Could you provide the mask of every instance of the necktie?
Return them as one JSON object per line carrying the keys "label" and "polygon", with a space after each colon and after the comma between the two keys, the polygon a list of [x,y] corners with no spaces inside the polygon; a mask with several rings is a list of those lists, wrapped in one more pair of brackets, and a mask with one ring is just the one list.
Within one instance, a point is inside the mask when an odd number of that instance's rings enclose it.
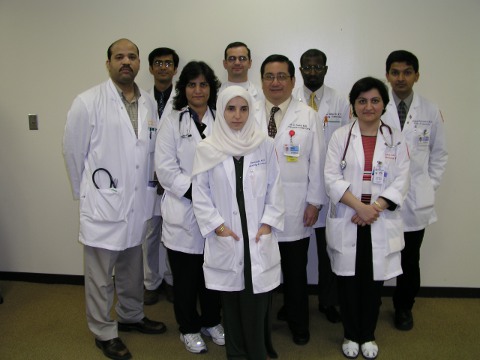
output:
{"label": "necktie", "polygon": [[274,138],[277,132],[277,129],[274,116],[277,111],[281,109],[280,108],[275,106],[273,107],[272,108],[270,114],[270,119],[268,125],[268,135],[273,138]]}
{"label": "necktie", "polygon": [[313,110],[318,111],[318,108],[315,101],[315,93],[311,93],[309,101],[309,105]]}
{"label": "necktie", "polygon": [[165,94],[161,93],[157,101],[158,109],[158,113],[160,119],[162,115],[165,107],[164,95]]}
{"label": "necktie", "polygon": [[403,129],[407,114],[406,103],[405,105],[404,101],[400,101],[399,106],[398,104],[397,110],[400,122],[401,127],[402,131]]}

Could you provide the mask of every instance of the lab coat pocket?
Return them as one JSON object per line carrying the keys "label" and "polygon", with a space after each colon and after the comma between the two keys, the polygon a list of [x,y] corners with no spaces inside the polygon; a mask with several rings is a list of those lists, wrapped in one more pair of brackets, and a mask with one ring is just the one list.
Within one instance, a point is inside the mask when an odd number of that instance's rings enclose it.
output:
{"label": "lab coat pocket", "polygon": [[405,246],[404,239],[403,224],[403,220],[400,218],[393,219],[385,218],[385,236],[387,240],[387,247],[386,251],[388,255],[389,254],[400,252]]}
{"label": "lab coat pocket", "polygon": [[435,198],[435,193],[433,185],[429,177],[427,176],[422,176],[414,185],[413,183],[411,187],[415,189],[415,202],[414,202],[416,210],[433,207]]}
{"label": "lab coat pocket", "polygon": [[[270,269],[280,264],[280,253],[278,243],[276,237],[272,231],[270,234],[261,235],[259,241],[255,243],[255,247],[261,268],[265,271]],[[253,264],[253,257],[252,262]]]}
{"label": "lab coat pocket", "polygon": [[151,186],[147,187],[146,195],[145,208],[145,220],[151,219],[154,214],[155,207],[157,194],[157,188],[155,187],[149,187]]}
{"label": "lab coat pocket", "polygon": [[344,218],[334,218],[327,216],[326,223],[326,238],[327,246],[331,249],[341,253],[342,252],[344,233],[345,228],[344,223]]}
{"label": "lab coat pocket", "polygon": [[221,237],[216,235],[208,238],[205,244],[204,257],[204,266],[210,268],[219,270],[230,271],[234,270],[235,266],[236,250],[235,244],[236,240],[232,237]]}
{"label": "lab coat pocket", "polygon": [[126,219],[124,200],[124,193],[123,188],[107,188],[105,189],[91,189],[91,192],[85,197],[86,203],[85,201],[86,208],[82,209],[87,212],[90,210],[92,211],[92,218],[99,221],[116,222],[122,221]]}
{"label": "lab coat pocket", "polygon": [[250,181],[250,184],[253,197],[265,197],[267,190],[266,167],[265,163],[264,165],[260,165],[250,168],[247,173]]}
{"label": "lab coat pocket", "polygon": [[192,204],[191,206],[191,201],[185,198],[179,198],[166,191],[164,194],[161,205],[161,213],[164,221],[171,225],[190,231],[190,226],[194,218]]}

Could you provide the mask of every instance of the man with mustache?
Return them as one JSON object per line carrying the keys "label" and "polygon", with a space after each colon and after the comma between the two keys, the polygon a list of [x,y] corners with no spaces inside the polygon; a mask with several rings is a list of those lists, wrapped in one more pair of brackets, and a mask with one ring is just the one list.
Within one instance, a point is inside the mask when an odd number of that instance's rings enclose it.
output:
{"label": "man with mustache", "polygon": [[[321,51],[317,49],[310,49],[303,53],[300,59],[300,70],[303,80],[303,85],[294,90],[293,97],[298,100],[305,103],[317,112],[320,120],[319,129],[323,129],[326,149],[334,131],[340,127],[348,123],[350,116],[350,107],[346,97],[342,96],[333,89],[323,84],[328,70],[327,61],[327,56]],[[314,226],[317,246],[318,266],[319,311],[325,314],[326,318],[332,323],[336,323],[340,321],[340,316],[335,306],[338,305],[337,284],[335,275],[332,271],[329,257],[327,253],[325,232],[327,209],[327,205],[320,210],[318,220]],[[323,177],[323,172],[318,175]]]}
{"label": "man with mustache", "polygon": [[[108,358],[120,360],[131,359],[131,354],[118,335],[118,331],[137,331],[149,334],[161,334],[167,329],[163,323],[148,319],[143,312],[143,286],[142,243],[148,219],[152,217],[156,191],[154,186],[153,159],[158,121],[157,107],[154,99],[135,84],[134,80],[139,70],[140,64],[138,47],[128,39],[119,39],[108,48],[106,66],[110,76],[109,80],[84,92],[76,97],[68,113],[63,142],[63,151],[74,197],[80,200],[80,229],[79,240],[84,246],[85,289],[87,321],[89,328],[95,337],[95,344]],[[115,307],[118,323],[110,317],[115,291],[118,299]]]}

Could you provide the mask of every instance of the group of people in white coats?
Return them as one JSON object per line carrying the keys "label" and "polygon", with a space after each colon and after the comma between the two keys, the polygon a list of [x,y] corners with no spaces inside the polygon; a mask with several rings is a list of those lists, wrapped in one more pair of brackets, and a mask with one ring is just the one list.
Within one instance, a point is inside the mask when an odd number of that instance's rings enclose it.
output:
{"label": "group of people in white coats", "polygon": [[[406,331],[414,325],[411,310],[419,285],[418,254],[425,227],[436,220],[433,209],[433,195],[440,182],[447,159],[443,128],[438,109],[412,93],[412,84],[418,80],[418,64],[402,51],[387,61],[387,78],[392,85],[392,96],[381,80],[369,77],[355,82],[348,99],[355,119],[346,121],[348,104],[322,82],[328,69],[324,53],[311,49],[302,56],[300,69],[305,85],[292,96],[295,83],[293,63],[283,55],[271,55],[261,66],[263,97],[255,103],[247,80],[237,86],[234,81],[219,92],[220,83],[211,68],[202,61],[187,62],[176,85],[172,111],[160,121],[155,99],[139,89],[133,81],[139,69],[138,47],[127,39],[120,39],[109,46],[107,65],[111,80],[80,95],[70,109],[64,136],[64,153],[75,197],[80,197],[80,240],[85,246],[87,318],[97,346],[111,359],[128,359],[132,356],[118,336],[117,330],[163,333],[166,325],[146,318],[143,313],[143,276],[141,243],[147,233],[147,221],[153,216],[158,183],[164,191],[161,196],[162,236],[173,277],[174,312],[184,347],[193,354],[208,351],[203,336],[210,337],[216,345],[225,345],[227,358],[267,359],[277,357],[271,338],[271,296],[283,273],[284,303],[277,317],[287,321],[295,343],[302,346],[310,340],[306,268],[309,239],[316,227],[320,273],[326,280],[319,298],[319,308],[332,323],[341,320],[344,327],[343,356],[375,359],[378,354],[375,333],[383,281],[406,273],[403,289],[412,289],[410,268],[418,288],[407,295],[399,288],[395,297],[395,326]],[[234,53],[245,45],[233,42],[225,51],[224,66],[234,72],[251,63],[250,54]],[[112,276],[115,269],[118,324],[109,315],[114,290]],[[414,261],[402,253],[410,231],[414,233]],[[418,195],[418,187],[432,184],[424,193]],[[395,112],[390,97],[402,111]]]}

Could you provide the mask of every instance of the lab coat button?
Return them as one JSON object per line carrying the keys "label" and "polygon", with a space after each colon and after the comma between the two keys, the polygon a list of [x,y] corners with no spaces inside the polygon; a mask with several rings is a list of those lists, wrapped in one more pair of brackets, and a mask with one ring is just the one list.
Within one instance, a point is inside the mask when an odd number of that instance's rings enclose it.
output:
{"label": "lab coat button", "polygon": [[236,215],[239,213],[236,211],[234,211],[233,214]]}

